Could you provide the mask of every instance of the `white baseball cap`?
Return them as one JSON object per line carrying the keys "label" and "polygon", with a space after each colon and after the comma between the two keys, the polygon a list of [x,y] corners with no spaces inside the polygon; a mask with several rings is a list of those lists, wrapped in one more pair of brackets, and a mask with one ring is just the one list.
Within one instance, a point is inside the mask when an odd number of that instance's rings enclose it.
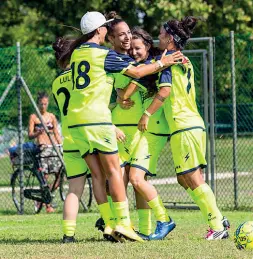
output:
{"label": "white baseball cap", "polygon": [[83,16],[80,23],[81,30],[84,35],[89,33],[95,30],[101,26],[114,20],[115,19],[106,20],[106,19],[102,13],[95,11],[91,11],[93,12],[88,12],[85,14]]}

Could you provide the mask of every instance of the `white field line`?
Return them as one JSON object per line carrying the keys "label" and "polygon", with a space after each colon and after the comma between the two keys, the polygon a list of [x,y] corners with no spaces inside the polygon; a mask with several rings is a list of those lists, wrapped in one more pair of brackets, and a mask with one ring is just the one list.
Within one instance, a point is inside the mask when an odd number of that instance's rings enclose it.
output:
{"label": "white field line", "polygon": [[[154,185],[176,184],[177,182],[177,178],[175,177],[167,177],[169,178],[165,178],[155,179],[149,180],[150,183]],[[229,178],[233,178],[235,174],[228,172],[224,173],[219,173],[215,175],[215,180],[225,179]],[[238,177],[241,176],[246,176],[251,174],[248,172],[238,172]],[[205,178],[205,175],[204,176]]]}
{"label": "white field line", "polygon": [[[167,177],[169,178],[165,178],[155,179],[149,180],[150,183],[154,185],[167,185],[176,184],[177,182],[177,178],[175,177]],[[216,174],[215,179],[216,180],[231,178],[235,177],[233,173],[225,172],[227,173],[220,173]],[[11,187],[0,187],[0,193],[7,192],[11,192]],[[246,172],[238,172],[238,177],[243,176],[247,176],[251,174],[252,173]],[[87,185],[86,187],[88,187]]]}

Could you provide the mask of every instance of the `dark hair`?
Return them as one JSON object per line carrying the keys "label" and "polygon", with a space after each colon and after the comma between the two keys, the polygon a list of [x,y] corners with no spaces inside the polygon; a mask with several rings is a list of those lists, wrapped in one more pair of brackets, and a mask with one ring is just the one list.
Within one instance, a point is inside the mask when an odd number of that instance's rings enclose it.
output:
{"label": "dark hair", "polygon": [[153,40],[151,36],[148,32],[137,26],[133,28],[131,32],[132,32],[132,39],[138,39],[142,40],[143,44],[148,47],[150,47],[149,52],[152,57],[153,57],[157,56],[161,54],[161,50],[158,48],[154,46],[154,44]]}
{"label": "dark hair", "polygon": [[[158,48],[154,46],[154,43],[152,38],[150,34],[146,31],[139,27],[134,27],[132,30],[132,39],[138,39],[142,40],[143,44],[148,47],[150,47],[149,52],[150,56],[153,58],[161,54],[161,50]],[[158,74],[153,74],[145,77],[144,76],[144,81],[147,82],[148,82],[145,86],[147,90],[147,93],[144,95],[143,96],[144,99],[154,95],[158,91],[157,89],[156,82],[158,78]]]}
{"label": "dark hair", "polygon": [[45,98],[49,99],[49,95],[44,91],[40,92],[38,92],[37,97],[37,102],[38,104],[40,100],[44,98]]}
{"label": "dark hair", "polygon": [[76,39],[72,41],[68,48],[64,49],[64,50],[58,60],[58,62],[59,66],[65,68],[63,67],[67,65],[65,65],[67,61],[69,61],[74,50],[82,44],[86,42],[90,39],[94,37],[96,33],[96,30],[93,31],[87,34],[83,35]]}
{"label": "dark hair", "polygon": [[199,19],[191,16],[188,16],[186,17],[180,21],[178,20],[170,20],[163,25],[167,33],[173,36],[173,39],[177,49],[181,50],[184,49],[185,46],[188,40],[191,36],[196,25]]}
{"label": "dark hair", "polygon": [[[72,39],[67,39],[62,37],[58,37],[54,43],[53,42],[52,47],[55,52],[55,57],[58,64],[59,62],[59,61],[63,53],[67,51],[70,47],[70,45],[75,41]],[[68,59],[64,60],[62,60],[61,64],[58,65],[63,69],[65,69],[68,64],[70,60]]]}
{"label": "dark hair", "polygon": [[106,20],[113,19],[114,19],[113,21],[109,22],[106,26],[108,31],[107,34],[109,35],[113,35],[114,27],[118,24],[122,22],[126,22],[114,11],[110,11],[109,13],[105,15],[106,19]]}

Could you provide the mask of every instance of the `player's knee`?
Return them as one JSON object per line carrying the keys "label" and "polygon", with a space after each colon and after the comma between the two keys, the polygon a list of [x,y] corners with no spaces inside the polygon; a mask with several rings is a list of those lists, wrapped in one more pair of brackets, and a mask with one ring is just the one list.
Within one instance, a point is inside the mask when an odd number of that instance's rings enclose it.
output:
{"label": "player's knee", "polygon": [[142,179],[139,177],[135,175],[130,175],[129,179],[134,188],[137,189],[141,186],[143,180],[144,182],[144,179]]}
{"label": "player's knee", "polygon": [[67,193],[71,193],[77,196],[80,201],[80,197],[81,198],[84,188],[85,187],[80,185],[78,186],[72,186],[69,188],[69,192]]}
{"label": "player's knee", "polygon": [[116,168],[112,166],[111,168],[110,166],[106,172],[106,178],[109,179],[113,177],[116,177],[121,176],[121,171]]}

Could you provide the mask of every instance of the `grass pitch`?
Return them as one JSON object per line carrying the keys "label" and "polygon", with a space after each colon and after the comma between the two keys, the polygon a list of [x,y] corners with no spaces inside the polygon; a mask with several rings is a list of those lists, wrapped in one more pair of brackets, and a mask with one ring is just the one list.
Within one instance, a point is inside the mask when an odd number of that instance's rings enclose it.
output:
{"label": "grass pitch", "polygon": [[[249,212],[227,212],[223,213],[229,218],[231,224],[230,237],[228,240],[215,241],[205,241],[203,237],[207,228],[201,216],[200,211],[182,211],[170,210],[170,214],[177,223],[177,227],[165,240],[161,241],[146,242],[142,244],[130,242],[113,244],[103,240],[102,234],[94,228],[95,221],[100,216],[96,213],[80,214],[78,218],[76,236],[79,242],[75,244],[61,244],[60,241],[62,237],[61,222],[62,214],[53,214],[49,215],[45,214],[24,216],[10,215],[0,215],[0,258],[8,259],[11,258],[47,258],[51,259],[80,258],[96,259],[109,258],[115,259],[117,258],[128,259],[132,258],[149,259],[158,259],[162,258],[171,259],[232,259],[236,258],[241,259],[249,259],[253,258],[253,251],[240,251],[236,249],[233,240],[233,233],[238,225],[242,222],[252,220],[253,215]],[[133,223],[137,223],[136,212],[132,212]]]}

